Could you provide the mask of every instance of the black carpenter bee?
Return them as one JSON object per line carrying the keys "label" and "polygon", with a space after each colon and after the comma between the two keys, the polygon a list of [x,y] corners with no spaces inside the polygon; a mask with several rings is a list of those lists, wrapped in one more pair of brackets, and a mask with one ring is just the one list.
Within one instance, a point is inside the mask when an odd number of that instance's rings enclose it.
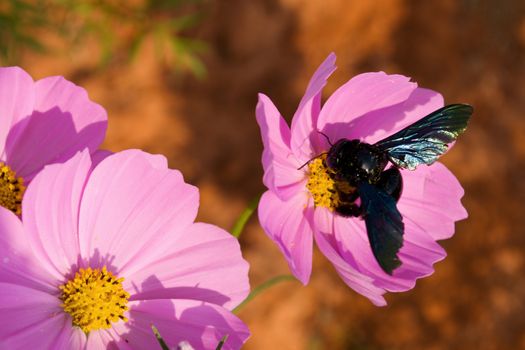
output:
{"label": "black carpenter bee", "polygon": [[[402,193],[403,183],[400,168],[412,170],[422,164],[430,165],[438,159],[466,128],[469,119],[473,112],[473,107],[463,104],[452,104],[437,110],[398,132],[374,144],[369,144],[356,140],[341,139],[331,146],[324,161],[330,176],[334,181],[339,200],[335,211],[342,216],[364,218],[368,236],[372,251],[381,268],[389,275],[402,264],[397,255],[403,244],[404,224],[396,205]],[[393,165],[387,168],[389,161]]]}

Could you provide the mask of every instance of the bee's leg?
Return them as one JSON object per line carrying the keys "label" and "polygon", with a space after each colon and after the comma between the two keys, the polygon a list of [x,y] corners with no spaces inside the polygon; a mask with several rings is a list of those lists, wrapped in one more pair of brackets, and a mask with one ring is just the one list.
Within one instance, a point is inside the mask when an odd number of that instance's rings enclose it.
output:
{"label": "bee's leg", "polygon": [[341,215],[345,217],[357,217],[361,215],[361,210],[359,206],[355,202],[359,196],[355,187],[351,185],[347,182],[343,180],[340,180],[335,183],[336,190],[339,198],[339,203],[336,208],[336,212]]}
{"label": "bee's leg", "polygon": [[362,211],[361,207],[354,203],[342,203],[337,206],[336,211],[339,214],[345,217],[357,217],[361,216],[362,212]]}
{"label": "bee's leg", "polygon": [[403,187],[402,177],[400,171],[397,167],[392,167],[382,172],[378,181],[375,185],[390,195],[395,198],[396,202],[398,201],[401,195]]}
{"label": "bee's leg", "polygon": [[344,192],[340,190],[339,189],[338,194],[341,202],[342,202],[346,204],[351,204],[355,202],[359,197],[359,193],[358,195],[357,191],[353,190],[349,192]]}

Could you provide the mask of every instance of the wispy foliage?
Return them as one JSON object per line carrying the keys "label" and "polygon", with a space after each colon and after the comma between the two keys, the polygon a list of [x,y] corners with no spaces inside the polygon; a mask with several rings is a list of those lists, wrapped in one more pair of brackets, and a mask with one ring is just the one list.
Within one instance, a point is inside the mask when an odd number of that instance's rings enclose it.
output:
{"label": "wispy foliage", "polygon": [[[202,41],[194,38],[188,33],[197,26],[202,17],[202,0],[162,0],[118,1],[88,0],[84,1],[68,0],[5,0],[0,3],[0,62],[4,64],[13,64],[19,59],[22,52],[29,50],[40,52],[48,52],[57,49],[48,39],[56,37],[66,43],[69,50],[73,50],[87,43],[96,46],[99,55],[97,61],[102,66],[122,59],[133,60],[143,50],[153,46],[155,57],[169,68],[178,71],[189,71],[200,77],[205,74],[205,68],[199,56],[206,50],[206,44]],[[151,46],[143,44],[150,42]]]}

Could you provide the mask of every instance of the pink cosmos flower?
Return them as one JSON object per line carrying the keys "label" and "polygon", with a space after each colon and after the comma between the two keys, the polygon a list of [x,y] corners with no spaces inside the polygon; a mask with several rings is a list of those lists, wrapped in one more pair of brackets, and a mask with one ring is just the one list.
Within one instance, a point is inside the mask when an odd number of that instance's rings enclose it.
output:
{"label": "pink cosmos flower", "polygon": [[435,241],[451,237],[454,233],[454,222],[466,218],[467,214],[460,201],[464,192],[457,180],[441,163],[435,163],[431,166],[419,166],[415,171],[401,170],[404,185],[401,197],[397,205],[405,224],[404,243],[398,255],[403,264],[390,276],[382,270],[374,257],[369,244],[364,221],[360,218],[339,216],[327,202],[315,202],[310,190],[312,177],[309,166],[300,167],[312,159],[331,148],[321,131],[334,143],[343,138],[360,140],[372,144],[402,129],[443,106],[443,98],[439,93],[418,87],[406,77],[399,75],[388,75],[383,72],[365,73],[354,77],[334,92],[321,108],[321,92],[328,78],[335,69],[335,55],[331,54],[315,72],[293,118],[290,128],[268,97],[260,93],[256,114],[261,131],[264,147],[262,158],[264,173],[263,181],[268,190],[262,197],[259,206],[259,219],[266,233],[279,247],[286,259],[293,274],[304,284],[308,283],[311,271],[313,243],[314,238],[322,253],[329,259],[347,285],[379,306],[386,305],[383,293],[407,291],[415,286],[415,280],[433,273],[433,264],[446,256],[445,250]]}
{"label": "pink cosmos flower", "polygon": [[35,82],[26,72],[17,67],[0,68],[0,205],[20,214],[20,205],[25,187],[38,172],[47,164],[63,162],[79,151],[87,147],[93,153],[103,141],[107,126],[107,116],[105,110],[99,105],[89,100],[86,91],[61,77],[49,77]]}
{"label": "pink cosmos flower", "polygon": [[249,332],[245,325],[229,311],[243,300],[249,292],[248,265],[241,255],[238,241],[222,229],[203,223],[194,223],[199,203],[197,188],[185,183],[180,172],[168,169],[166,158],[134,150],[125,151],[108,156],[93,169],[89,153],[86,149],[64,163],[48,166],[36,176],[28,187],[23,206],[23,221],[10,211],[0,207],[0,349],[158,349],[158,345],[150,326],[155,325],[168,344],[188,344],[195,349],[214,349],[224,335],[228,336],[224,349],[238,349],[248,338]]}

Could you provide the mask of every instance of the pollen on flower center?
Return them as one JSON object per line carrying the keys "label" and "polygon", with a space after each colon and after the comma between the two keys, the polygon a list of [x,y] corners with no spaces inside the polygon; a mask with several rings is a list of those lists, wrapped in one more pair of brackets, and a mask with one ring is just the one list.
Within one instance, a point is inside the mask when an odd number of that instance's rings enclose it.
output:
{"label": "pollen on flower center", "polygon": [[8,166],[4,163],[0,161],[0,205],[14,212],[15,214],[20,215],[21,213],[21,207],[22,199],[25,189],[23,178],[19,177],[17,179],[15,172]]}
{"label": "pollen on flower center", "polygon": [[103,328],[106,329],[111,328],[111,323],[121,320],[125,322],[128,320],[123,314],[129,309],[127,305],[130,294],[123,289],[122,284],[123,278],[118,278],[108,271],[105,266],[101,269],[81,269],[75,275],[75,277],[60,287],[61,293],[62,306],[65,312],[69,313],[73,319],[73,325],[79,327],[86,333]]}
{"label": "pollen on flower center", "polygon": [[309,162],[308,167],[308,180],[306,186],[313,198],[315,206],[322,206],[334,210],[340,202],[339,194],[336,188],[336,183],[331,177],[325,164],[326,154],[316,158]]}

